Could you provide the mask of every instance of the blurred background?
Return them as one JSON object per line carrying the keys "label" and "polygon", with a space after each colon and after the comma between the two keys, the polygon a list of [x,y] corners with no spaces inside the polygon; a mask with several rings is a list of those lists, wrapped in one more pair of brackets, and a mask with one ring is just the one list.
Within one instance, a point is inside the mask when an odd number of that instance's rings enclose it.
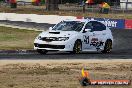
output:
{"label": "blurred background", "polygon": [[[99,13],[103,2],[105,2],[110,6],[109,11],[109,13],[114,13],[118,14],[120,13],[127,14],[125,13],[131,14],[132,12],[132,0],[0,0],[0,5],[1,9],[4,8],[4,9],[7,8],[17,8],[22,9],[20,8],[30,9],[34,9],[40,11],[59,11],[57,10],[62,11],[69,11],[75,13],[73,12],[77,12],[81,13],[79,12],[88,13],[90,12],[95,13]],[[4,10],[0,10],[1,11],[6,11]]]}

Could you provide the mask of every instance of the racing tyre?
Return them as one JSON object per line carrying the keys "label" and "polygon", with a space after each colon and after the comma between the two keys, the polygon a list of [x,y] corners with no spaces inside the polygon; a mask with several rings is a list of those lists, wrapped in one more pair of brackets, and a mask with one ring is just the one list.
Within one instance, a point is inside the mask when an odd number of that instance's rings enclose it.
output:
{"label": "racing tyre", "polygon": [[49,51],[46,50],[38,49],[37,52],[41,54],[45,54]]}
{"label": "racing tyre", "polygon": [[71,53],[75,54],[79,54],[82,50],[82,45],[81,41],[77,40],[74,45],[73,50],[73,52]]}
{"label": "racing tyre", "polygon": [[103,49],[102,53],[110,53],[112,48],[112,41],[111,40],[107,40],[105,43],[104,50]]}

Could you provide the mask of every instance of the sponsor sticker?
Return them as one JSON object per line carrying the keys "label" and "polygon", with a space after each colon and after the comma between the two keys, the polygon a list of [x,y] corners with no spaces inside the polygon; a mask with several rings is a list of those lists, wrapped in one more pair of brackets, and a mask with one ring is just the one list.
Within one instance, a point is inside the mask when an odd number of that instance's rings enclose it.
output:
{"label": "sponsor sticker", "polygon": [[84,19],[92,20],[94,20],[104,23],[107,27],[111,28],[120,29],[124,29],[125,27],[125,20],[123,19],[115,19],[101,18],[96,18],[87,17]]}
{"label": "sponsor sticker", "polygon": [[90,79],[90,75],[88,71],[84,70],[84,67],[81,72],[82,75],[79,79],[79,81],[82,86],[95,85],[129,85],[130,84],[130,80],[125,80],[127,79],[121,80],[106,80],[108,79],[104,80],[105,79],[101,80],[94,80]]}
{"label": "sponsor sticker", "polygon": [[125,21],[125,29],[132,29],[132,19],[128,19],[126,20]]}

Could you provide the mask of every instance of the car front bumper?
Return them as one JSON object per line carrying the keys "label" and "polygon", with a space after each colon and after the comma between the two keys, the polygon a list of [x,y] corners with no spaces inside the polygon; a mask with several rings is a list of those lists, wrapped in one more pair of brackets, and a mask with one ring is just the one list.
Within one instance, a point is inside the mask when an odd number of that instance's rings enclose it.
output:
{"label": "car front bumper", "polygon": [[74,44],[70,43],[72,42],[64,41],[54,41],[50,42],[42,41],[38,41],[36,42],[35,40],[34,44],[34,48],[35,50],[40,49],[42,49],[50,51],[73,51],[73,48]]}

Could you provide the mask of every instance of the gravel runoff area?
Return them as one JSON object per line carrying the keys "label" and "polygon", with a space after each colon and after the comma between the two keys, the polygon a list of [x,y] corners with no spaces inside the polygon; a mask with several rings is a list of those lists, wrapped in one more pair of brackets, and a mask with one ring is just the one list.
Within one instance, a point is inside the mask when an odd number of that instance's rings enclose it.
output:
{"label": "gravel runoff area", "polygon": [[[99,80],[103,79],[107,80],[111,79],[112,80],[117,80],[117,79],[121,80],[123,79],[132,80],[132,59],[126,60],[121,59],[117,60],[78,60],[67,60],[64,59],[60,60],[0,60],[0,87],[3,88],[82,88],[78,80],[81,76],[81,69],[84,68],[90,73],[90,79],[95,80]],[[89,86],[84,88],[132,88],[132,87],[131,83],[130,85],[123,85],[125,86],[119,85],[113,85],[107,86],[109,85],[103,86]]]}

